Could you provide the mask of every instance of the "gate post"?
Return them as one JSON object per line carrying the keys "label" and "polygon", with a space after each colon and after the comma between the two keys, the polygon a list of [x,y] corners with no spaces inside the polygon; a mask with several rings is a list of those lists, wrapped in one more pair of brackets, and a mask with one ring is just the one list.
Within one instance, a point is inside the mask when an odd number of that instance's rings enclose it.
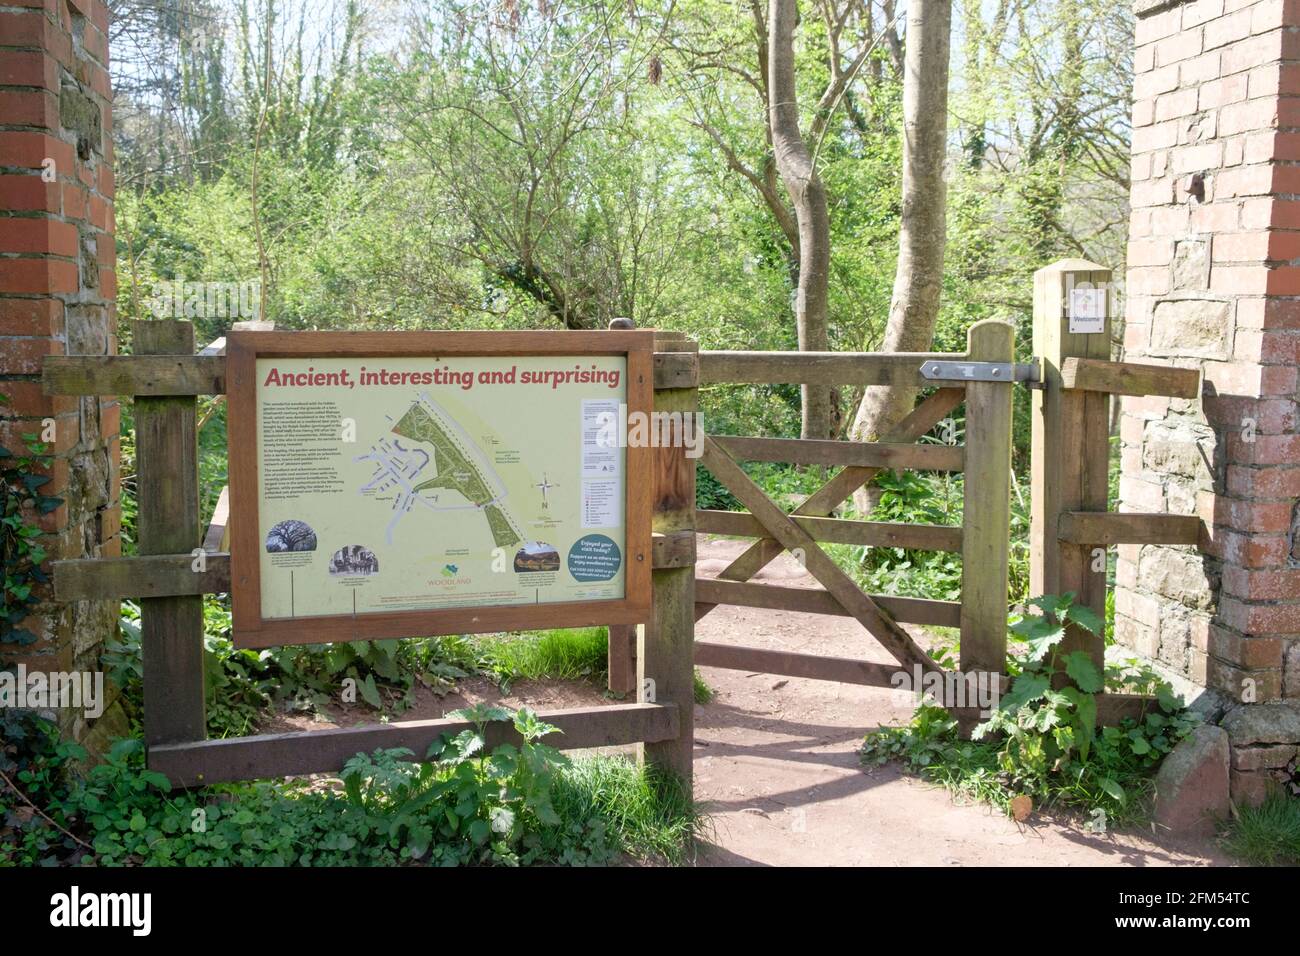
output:
{"label": "gate post", "polygon": [[[193,396],[140,397],[135,400],[138,550],[141,555],[190,553],[201,540],[198,485],[196,401]],[[143,720],[146,745],[204,740],[206,735],[202,595],[142,599],[140,603],[143,674]],[[177,320],[152,320],[133,323],[133,354],[194,354],[194,325]]]}
{"label": "gate post", "polygon": [[[1008,600],[1012,405],[1012,375],[1008,372],[1006,381],[972,381],[966,383],[966,425],[963,492],[960,670],[966,673],[979,672],[1001,674],[1005,671]],[[1014,363],[1014,326],[998,320],[984,320],[968,329],[968,358],[975,362]]]}
{"label": "gate post", "polygon": [[[679,733],[674,740],[642,744],[642,758],[676,774],[691,791],[693,766],[694,661],[693,656],[695,571],[694,562],[685,567],[653,569],[651,621],[637,628],[637,702],[675,703],[678,707]],[[686,438],[699,428],[697,387],[654,390],[654,412],[672,415],[672,440],[667,442],[668,426],[661,417],[649,431],[660,438],[660,446],[653,449],[652,529],[655,534],[694,533],[696,458],[688,457]],[[695,343],[673,333],[665,333],[663,350],[686,351],[698,348]],[[628,476],[628,480],[645,480],[647,476]]]}
{"label": "gate post", "polygon": [[[1061,365],[1069,357],[1110,360],[1112,271],[1094,263],[1076,259],[1059,261],[1034,273],[1033,352],[1042,361],[1042,388],[1033,392],[1032,407],[1030,586],[1032,595],[1075,593],[1077,602],[1105,617],[1106,565],[1104,549],[1099,557],[1090,546],[1060,542],[1057,525],[1062,511],[1105,512],[1108,504],[1109,410],[1107,393],[1063,389]],[[1099,668],[1103,665],[1104,639],[1070,624],[1057,653],[1063,655],[1084,649]]]}

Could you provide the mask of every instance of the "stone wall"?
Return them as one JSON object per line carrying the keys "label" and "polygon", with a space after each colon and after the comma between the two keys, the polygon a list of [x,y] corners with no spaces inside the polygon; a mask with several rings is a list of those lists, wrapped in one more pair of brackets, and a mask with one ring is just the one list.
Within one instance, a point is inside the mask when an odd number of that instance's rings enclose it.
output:
{"label": "stone wall", "polygon": [[[0,392],[9,396],[9,404],[0,408],[0,443],[21,454],[24,435],[54,424],[52,481],[41,490],[64,499],[63,507],[39,519],[48,552],[55,558],[120,554],[119,404],[110,399],[44,396],[39,379],[43,357],[63,354],[106,355],[116,351],[111,92],[108,67],[108,11],[104,0],[6,0],[0,8]],[[24,646],[0,645],[0,660],[42,671],[97,670],[104,637],[116,634],[117,604],[102,601],[59,606],[46,600],[24,625],[40,639]],[[61,714],[65,725],[80,738],[95,737],[79,713]]]}
{"label": "stone wall", "polygon": [[1300,443],[1297,433],[1297,361],[1300,342],[1300,36],[1300,4],[1294,0],[1141,0],[1137,5],[1130,239],[1128,256],[1125,358],[1201,369],[1202,399],[1125,398],[1121,404],[1121,510],[1200,515],[1210,531],[1204,549],[1124,545],[1117,556],[1116,639],[1188,677],[1240,701],[1300,698]]}

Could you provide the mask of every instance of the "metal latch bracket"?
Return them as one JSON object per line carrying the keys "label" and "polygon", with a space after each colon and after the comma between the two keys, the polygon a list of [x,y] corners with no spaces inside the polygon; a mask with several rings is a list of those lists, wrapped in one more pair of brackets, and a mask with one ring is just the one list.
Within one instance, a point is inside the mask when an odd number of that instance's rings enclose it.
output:
{"label": "metal latch bracket", "polygon": [[1037,360],[1030,364],[961,361],[957,360],[929,360],[921,365],[921,376],[932,381],[951,381],[1022,382],[1031,386],[1039,380]]}

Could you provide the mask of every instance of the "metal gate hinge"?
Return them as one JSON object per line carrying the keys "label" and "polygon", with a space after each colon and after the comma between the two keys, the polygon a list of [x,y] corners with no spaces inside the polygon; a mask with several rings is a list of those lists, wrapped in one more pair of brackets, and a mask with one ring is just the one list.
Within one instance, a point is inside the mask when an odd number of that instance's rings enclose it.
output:
{"label": "metal gate hinge", "polygon": [[1036,383],[1039,379],[1037,362],[1030,364],[944,360],[926,361],[921,367],[921,373],[926,379],[934,381],[975,381]]}

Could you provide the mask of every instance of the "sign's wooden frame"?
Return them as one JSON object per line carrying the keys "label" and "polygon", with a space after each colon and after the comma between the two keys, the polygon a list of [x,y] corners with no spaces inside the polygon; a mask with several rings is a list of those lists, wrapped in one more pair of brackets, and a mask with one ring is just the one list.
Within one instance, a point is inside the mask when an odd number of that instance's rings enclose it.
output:
{"label": "sign's wooden frame", "polygon": [[260,358],[410,358],[617,355],[626,356],[626,401],[629,414],[653,412],[653,330],[581,332],[231,332],[227,342],[229,476],[231,527],[231,592],[234,640],[237,647],[258,648],[283,645],[545,628],[642,623],[649,619],[651,600],[651,447],[626,447],[624,533],[625,593],[622,599],[491,606],[478,606],[265,620],[261,614],[256,361]]}

